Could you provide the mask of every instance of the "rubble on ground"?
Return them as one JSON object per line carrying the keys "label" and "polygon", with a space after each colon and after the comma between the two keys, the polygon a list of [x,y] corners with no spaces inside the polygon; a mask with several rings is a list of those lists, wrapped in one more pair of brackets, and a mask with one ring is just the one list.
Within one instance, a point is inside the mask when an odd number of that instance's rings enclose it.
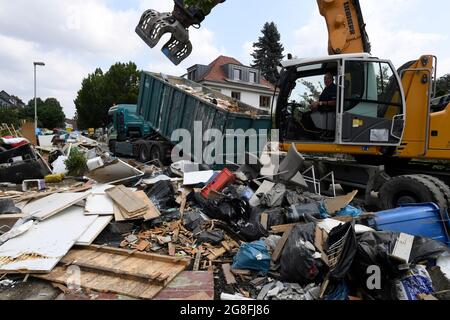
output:
{"label": "rubble on ground", "polygon": [[[0,286],[12,287],[15,282],[7,277],[20,274],[49,281],[60,289],[66,297],[108,291],[112,299],[121,296],[143,299],[175,298],[178,277],[201,279],[199,292],[189,292],[189,298],[235,300],[423,300],[448,298],[449,282],[448,258],[450,254],[447,223],[440,220],[441,210],[428,204],[422,206],[430,216],[435,215],[433,231],[411,227],[411,221],[396,222],[394,218],[409,208],[399,208],[389,212],[369,213],[354,203],[357,192],[331,198],[319,194],[300,174],[298,163],[303,157],[291,149],[276,175],[264,176],[260,163],[246,165],[232,171],[228,169],[217,170],[187,161],[164,168],[114,158],[94,141],[69,135],[64,139],[53,140],[50,146],[34,148],[24,139],[8,138],[1,140],[2,146],[0,170],[9,170],[12,164],[31,165],[15,151],[26,146],[44,171],[35,176],[15,177],[8,182],[9,173],[0,177]],[[86,277],[80,287],[66,279],[74,266],[89,274],[102,276],[103,284]],[[136,290],[126,289],[131,284],[138,286]],[[122,286],[114,279],[125,279]],[[379,272],[380,278],[370,277]]]}

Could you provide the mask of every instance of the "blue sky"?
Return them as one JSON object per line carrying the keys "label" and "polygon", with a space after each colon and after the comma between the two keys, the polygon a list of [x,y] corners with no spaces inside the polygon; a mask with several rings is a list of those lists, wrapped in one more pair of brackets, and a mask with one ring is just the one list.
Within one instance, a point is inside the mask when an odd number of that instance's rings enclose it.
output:
{"label": "blue sky", "polygon": [[[278,26],[286,51],[300,57],[326,55],[328,37],[325,22],[319,14],[316,0],[229,0],[215,8],[200,30],[191,31],[194,50],[190,58],[177,68],[171,64],[160,51],[162,45],[152,50],[145,45],[135,33],[134,29],[143,11],[152,8],[162,11],[171,11],[173,4],[171,0],[13,0],[0,0],[0,88],[27,101],[33,96],[33,76],[32,62],[38,60],[46,61],[47,66],[39,70],[38,93],[44,97],[54,96],[61,101],[67,116],[72,117],[75,111],[73,101],[84,77],[98,67],[106,69],[115,62],[135,61],[141,69],[177,75],[183,74],[187,67],[197,63],[207,64],[221,54],[232,56],[247,65],[251,60],[252,43],[259,37],[262,26],[266,21],[274,21]],[[447,17],[450,10],[450,2],[443,0],[360,0],[373,48],[373,55],[393,60],[396,67],[409,60],[416,59],[422,54],[436,54],[439,58],[439,75],[450,73],[450,50]]]}

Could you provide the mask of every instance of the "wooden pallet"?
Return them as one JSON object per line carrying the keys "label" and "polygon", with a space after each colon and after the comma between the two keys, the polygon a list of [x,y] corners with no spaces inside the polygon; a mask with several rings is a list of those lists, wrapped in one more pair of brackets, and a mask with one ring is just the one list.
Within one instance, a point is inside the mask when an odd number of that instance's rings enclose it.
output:
{"label": "wooden pallet", "polygon": [[61,260],[59,265],[49,274],[45,275],[34,275],[35,277],[52,282],[68,285],[68,279],[74,282],[75,278],[72,269],[67,269],[74,266],[80,268],[79,280],[79,284],[82,288],[104,293],[115,293],[138,299],[152,299],[176,277],[180,273],[185,270],[191,259],[162,256],[153,254],[141,253],[120,249],[110,248],[98,246],[91,246],[72,250]]}

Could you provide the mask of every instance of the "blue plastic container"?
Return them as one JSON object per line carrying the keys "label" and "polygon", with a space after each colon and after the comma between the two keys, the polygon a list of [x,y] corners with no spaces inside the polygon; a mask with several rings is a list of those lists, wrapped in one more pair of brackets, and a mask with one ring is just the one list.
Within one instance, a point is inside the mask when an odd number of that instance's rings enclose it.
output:
{"label": "blue plastic container", "polygon": [[444,216],[442,218],[440,209],[435,203],[426,203],[424,204],[416,204],[404,205],[398,208],[377,213],[374,219],[372,227],[379,231],[384,231],[399,232],[409,234],[415,236],[433,239],[450,245],[450,239],[448,231],[450,227],[448,212],[445,211]]}

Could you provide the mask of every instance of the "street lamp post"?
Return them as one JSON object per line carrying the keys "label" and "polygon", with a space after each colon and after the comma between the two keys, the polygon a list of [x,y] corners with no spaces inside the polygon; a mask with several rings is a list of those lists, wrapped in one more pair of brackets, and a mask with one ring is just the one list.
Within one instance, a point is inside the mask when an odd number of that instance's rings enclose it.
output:
{"label": "street lamp post", "polygon": [[45,66],[45,63],[41,62],[34,62],[34,92],[35,110],[35,130],[37,133],[38,126],[37,107],[37,95],[36,72],[37,66]]}

